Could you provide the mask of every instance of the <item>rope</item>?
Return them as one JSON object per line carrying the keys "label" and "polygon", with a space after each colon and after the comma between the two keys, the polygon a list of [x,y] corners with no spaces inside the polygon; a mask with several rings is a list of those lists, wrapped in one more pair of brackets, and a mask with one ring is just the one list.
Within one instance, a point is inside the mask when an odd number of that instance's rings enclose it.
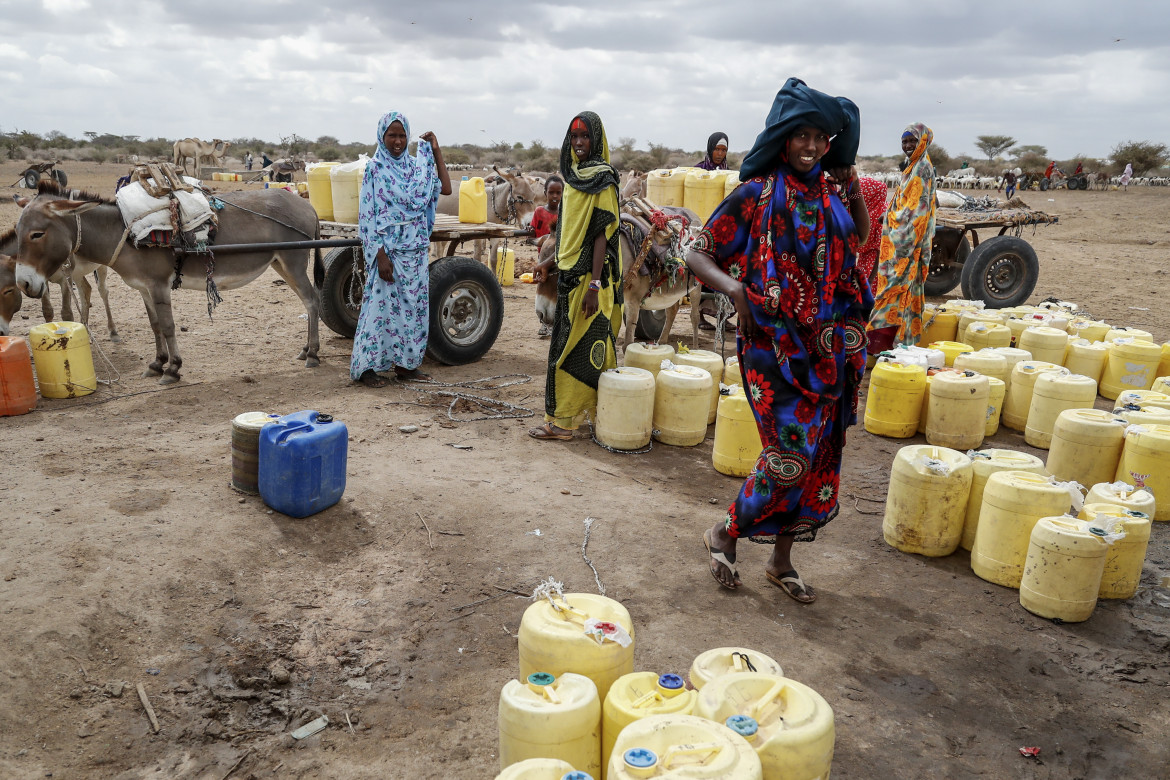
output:
{"label": "rope", "polygon": [[596,520],[594,517],[587,517],[584,521],[584,537],[582,547],[582,556],[584,561],[593,571],[599,594],[604,596],[606,592],[600,581],[599,575],[596,568],[587,554],[587,550],[591,529]]}
{"label": "rope", "polygon": [[221,198],[216,199],[223,204],[277,223],[305,237],[305,238],[313,241],[314,237],[295,227],[279,220],[269,215],[256,212]]}

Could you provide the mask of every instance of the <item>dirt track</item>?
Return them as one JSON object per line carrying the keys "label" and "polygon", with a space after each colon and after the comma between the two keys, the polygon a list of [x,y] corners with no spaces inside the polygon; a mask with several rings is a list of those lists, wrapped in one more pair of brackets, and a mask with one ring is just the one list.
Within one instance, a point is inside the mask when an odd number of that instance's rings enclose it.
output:
{"label": "dirt track", "polygon": [[[812,545],[797,546],[794,561],[821,596],[810,608],[795,604],[762,577],[766,550],[741,545],[742,591],[722,593],[708,575],[699,533],[721,514],[740,484],[710,468],[711,440],[692,450],[658,446],[642,457],[607,453],[583,437],[567,444],[534,442],[524,434],[532,420],[455,423],[410,387],[361,388],[348,381],[349,342],[323,328],[321,368],[307,371],[295,358],[305,338],[301,305],[272,272],[243,290],[227,292],[212,321],[199,293],[175,299],[184,359],[182,384],[166,390],[140,375],[154,348],[139,296],[111,276],[111,292],[122,344],[109,343],[100,310],[92,318],[100,375],[121,380],[82,400],[42,400],[33,414],[0,420],[7,457],[0,480],[3,707],[0,711],[0,777],[221,778],[238,762],[231,778],[491,778],[496,772],[496,708],[501,685],[517,672],[515,632],[527,602],[501,589],[525,590],[552,575],[573,591],[597,592],[593,574],[581,558],[584,520],[595,517],[588,550],[608,595],[626,604],[636,624],[638,669],[682,672],[705,648],[736,643],[760,649],[826,697],[836,712],[835,778],[1155,778],[1168,774],[1170,591],[1157,585],[1170,571],[1170,528],[1155,527],[1139,594],[1128,602],[1102,602],[1086,624],[1057,625],[1022,610],[1016,593],[973,576],[965,552],[938,560],[904,555],[882,542],[880,514],[892,455],[902,444],[853,429],[845,461],[841,514]],[[1128,192],[1026,193],[1029,204],[1061,214],[1061,224],[1025,235],[1041,255],[1042,275],[1033,301],[1052,295],[1077,301],[1112,323],[1139,326],[1169,340],[1170,192],[1133,188]],[[325,410],[350,427],[348,488],[341,504],[306,520],[290,520],[230,488],[230,420],[243,410],[289,411]],[[547,342],[536,339],[531,286],[506,287],[504,332],[484,360],[466,367],[427,366],[445,383],[520,372],[533,381],[486,393],[540,411]],[[70,183],[110,195],[121,167],[70,165]],[[286,733],[324,712],[332,725],[317,736],[295,743]],[[26,301],[13,326],[18,336],[41,321],[38,302]],[[154,735],[134,692],[142,682],[163,727]],[[1036,452],[1009,430],[988,444]],[[15,222],[15,205],[0,203],[0,227]],[[0,183],[15,181],[20,166],[4,163]],[[1040,746],[1039,761],[1020,756],[1020,746]],[[676,339],[691,329],[685,313],[675,327]],[[532,262],[525,248],[517,274]]]}

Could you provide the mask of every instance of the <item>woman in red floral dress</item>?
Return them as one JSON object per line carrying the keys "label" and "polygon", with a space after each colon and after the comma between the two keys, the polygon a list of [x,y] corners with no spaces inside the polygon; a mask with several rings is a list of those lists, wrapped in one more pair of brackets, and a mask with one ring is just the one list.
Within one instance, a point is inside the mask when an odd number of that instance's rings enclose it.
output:
{"label": "woman in red floral dress", "polygon": [[865,276],[857,264],[858,248],[868,235],[869,223],[854,166],[860,131],[859,111],[851,101],[815,91],[797,79],[789,79],[777,96],[764,129],[743,163],[742,183],[712,215],[688,255],[688,266],[704,283],[732,298],[739,318],[737,348],[749,403],[759,428],[764,450],[725,517],[704,533],[712,576],[729,590],[741,584],[735,565],[735,544],[740,537],[776,545],[764,571],[768,580],[802,603],[812,602],[816,595],[795,570],[789,557],[794,541],[810,541],[837,514],[841,459],[846,428],[856,421],[857,392],[867,356],[865,330],[873,300]]}

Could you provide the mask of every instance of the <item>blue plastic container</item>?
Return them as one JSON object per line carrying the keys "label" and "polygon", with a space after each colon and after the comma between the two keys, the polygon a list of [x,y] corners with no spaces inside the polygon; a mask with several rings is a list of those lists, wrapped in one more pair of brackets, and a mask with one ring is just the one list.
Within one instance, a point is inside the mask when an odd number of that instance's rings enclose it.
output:
{"label": "blue plastic container", "polygon": [[345,424],[311,409],[286,415],[262,428],[259,440],[258,465],[258,485],[261,498],[272,509],[295,518],[306,517],[336,504],[345,492],[348,434]]}

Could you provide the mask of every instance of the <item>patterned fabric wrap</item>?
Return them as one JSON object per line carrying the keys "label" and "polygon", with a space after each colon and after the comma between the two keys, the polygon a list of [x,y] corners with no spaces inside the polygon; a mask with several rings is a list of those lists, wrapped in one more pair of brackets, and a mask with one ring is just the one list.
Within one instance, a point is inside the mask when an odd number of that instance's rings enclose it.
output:
{"label": "patterned fabric wrap", "polygon": [[821,159],[821,165],[827,169],[852,166],[855,162],[860,139],[860,113],[856,105],[847,98],[831,96],[809,87],[800,79],[790,77],[776,96],[765,122],[765,126],[741,164],[740,176],[741,180],[770,175],[781,161],[786,140],[801,126],[812,125],[833,136],[832,146]]}
{"label": "patterned fabric wrap", "polygon": [[866,242],[861,246],[857,262],[866,278],[870,277],[878,259],[881,242],[883,224],[885,219],[888,191],[884,182],[868,177],[859,177],[859,184],[870,222],[870,231]]}
{"label": "patterned fabric wrap", "polygon": [[[435,168],[433,152],[429,143],[421,142],[414,158],[405,151],[395,159],[384,145],[383,136],[392,122],[399,121],[410,138],[409,125],[405,117],[396,112],[388,112],[379,122],[377,151],[366,167],[360,191],[359,210],[359,231],[365,263],[366,279],[351,359],[351,377],[356,380],[367,370],[383,372],[398,366],[412,370],[421,365],[426,348],[429,328],[429,279],[427,254],[441,182]],[[377,252],[384,249],[394,268],[394,283],[382,281],[377,269]]]}
{"label": "patterned fabric wrap", "polygon": [[737,348],[749,403],[759,428],[764,450],[727,515],[727,532],[759,541],[773,541],[776,535],[792,535],[799,541],[812,541],[818,529],[836,516],[841,454],[847,427],[855,422],[858,387],[865,365],[865,323],[872,303],[869,288],[855,261],[858,245],[855,225],[844,202],[825,182],[819,165],[803,177],[783,162],[773,174],[748,180],[727,197],[712,215],[691,248],[711,256],[728,275],[744,284],[752,313],[762,330],[752,342],[738,336]]}
{"label": "patterned fabric wrap", "polygon": [[891,200],[882,229],[874,312],[869,324],[870,352],[877,353],[898,345],[914,345],[923,331],[924,284],[929,272],[932,245],[935,229],[935,174],[928,152],[934,133],[925,125],[915,124],[906,129],[919,140]]}
{"label": "patterned fabric wrap", "polygon": [[[570,431],[579,426],[585,412],[596,407],[597,383],[602,372],[616,366],[616,339],[622,323],[623,285],[619,235],[618,173],[609,163],[609,151],[601,119],[592,112],[584,112],[573,120],[585,122],[590,134],[591,152],[589,159],[580,162],[571,147],[570,134],[566,133],[561,155],[561,173],[566,185],[556,229],[558,277],[557,301],[550,343],[545,395],[546,421]],[[597,312],[590,318],[583,317],[582,305],[592,277],[593,244],[599,234],[605,234],[605,255],[601,273]]]}

